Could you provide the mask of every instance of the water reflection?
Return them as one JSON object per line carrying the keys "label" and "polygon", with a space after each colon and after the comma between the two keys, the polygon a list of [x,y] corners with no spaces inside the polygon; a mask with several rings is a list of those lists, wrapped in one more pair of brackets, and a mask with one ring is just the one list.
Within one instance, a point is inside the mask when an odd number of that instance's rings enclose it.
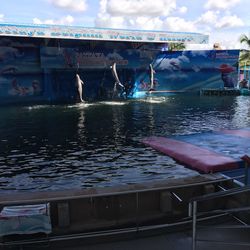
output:
{"label": "water reflection", "polygon": [[121,108],[113,106],[111,109],[112,115],[112,128],[113,132],[114,142],[117,147],[119,146],[119,142],[120,142],[122,138],[124,138],[125,133],[123,133],[124,129],[123,127],[125,123],[125,119],[123,110]]}
{"label": "water reflection", "polygon": [[79,138],[82,143],[85,143],[86,142],[85,129],[85,112],[83,109],[79,111],[79,116],[77,125],[78,129],[77,128],[78,136]]}
{"label": "water reflection", "polygon": [[249,97],[216,97],[184,96],[171,96],[164,99],[161,103],[140,101],[101,103],[65,106],[1,107],[0,112],[0,186],[1,192],[15,190],[36,190],[48,189],[53,190],[69,188],[86,188],[96,186],[108,186],[169,178],[177,178],[196,173],[179,165],[171,159],[143,145],[141,141],[145,136],[156,135],[165,136],[205,132],[222,128],[237,128],[250,126],[249,110],[250,102]]}
{"label": "water reflection", "polygon": [[236,101],[235,104],[235,111],[233,115],[232,121],[232,125],[235,126],[245,127],[249,126],[250,120],[250,100],[249,96],[239,96]]}

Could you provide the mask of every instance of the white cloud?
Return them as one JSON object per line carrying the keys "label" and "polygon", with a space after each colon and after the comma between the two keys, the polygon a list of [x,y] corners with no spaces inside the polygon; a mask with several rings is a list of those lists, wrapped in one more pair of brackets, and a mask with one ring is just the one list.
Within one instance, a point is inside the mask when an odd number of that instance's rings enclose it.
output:
{"label": "white cloud", "polygon": [[184,6],[176,7],[176,0],[154,0],[156,1],[148,0],[101,0],[99,3],[99,12],[95,21],[95,25],[98,27],[123,28],[135,29],[152,30],[186,31],[194,32],[198,30],[196,26],[197,20],[191,21],[186,20],[177,16],[168,16],[174,13],[180,15],[186,13],[188,9]]}
{"label": "white cloud", "polygon": [[208,0],[204,7],[207,9],[221,10],[225,10],[233,7],[238,4],[241,0]]}
{"label": "white cloud", "polygon": [[164,23],[164,27],[166,30],[173,31],[178,31],[193,32],[197,31],[197,27],[196,29],[194,22],[185,20],[185,19],[178,17],[169,17],[165,19]]}
{"label": "white cloud", "polygon": [[130,27],[135,27],[147,30],[161,30],[162,28],[163,22],[160,18],[156,17],[155,18],[145,17],[138,17],[134,19],[129,19],[128,21],[128,25],[130,25]]}
{"label": "white cloud", "polygon": [[154,18],[141,16],[137,17],[129,17],[115,16],[103,15],[99,15],[97,19],[95,21],[95,25],[98,27],[120,28],[134,29],[151,30],[162,30],[163,28],[163,22],[160,18],[156,17]]}
{"label": "white cloud", "polygon": [[221,31],[214,31],[210,34],[209,35],[210,39],[208,44],[189,44],[185,47],[189,50],[208,50],[213,49],[213,45],[214,43],[218,43],[221,45],[222,49],[239,49],[244,48],[244,45],[240,43],[239,38],[242,33],[240,32],[234,32],[232,37],[232,33],[229,31],[223,31],[219,30]]}
{"label": "white cloud", "polygon": [[114,17],[106,15],[100,15],[95,21],[95,26],[100,27],[117,28],[125,28],[125,21],[123,17]]}
{"label": "white cloud", "polygon": [[187,13],[188,8],[185,6],[183,6],[178,9],[178,10],[180,14],[183,14]]}
{"label": "white cloud", "polygon": [[[155,29],[159,30],[163,28],[162,27],[163,22],[158,16],[154,16],[158,13],[161,14],[165,12],[155,4],[154,6],[154,10],[150,10],[150,5],[152,2],[145,0],[140,1],[140,0],[133,1],[129,0],[128,1],[120,0],[125,2],[109,0],[100,0],[100,7],[99,12],[95,21],[95,25],[98,27],[121,28],[140,29],[155,30]],[[159,1],[162,5],[162,2],[170,2],[170,0],[163,1]],[[135,15],[136,10],[139,12]]]}
{"label": "white cloud", "polygon": [[81,12],[86,11],[87,7],[87,5],[86,0],[49,0],[51,4],[52,4],[57,7],[62,8],[73,11],[77,12]]}
{"label": "white cloud", "polygon": [[204,24],[215,24],[217,21],[219,12],[218,11],[216,12],[210,10],[201,15],[200,19],[199,17],[197,23]]}
{"label": "white cloud", "polygon": [[0,14],[0,21],[3,21],[4,19],[4,14]]}
{"label": "white cloud", "polygon": [[[181,15],[187,13],[188,10],[186,6],[176,6],[176,0],[154,0],[156,1],[148,0],[100,0],[99,5],[99,12],[95,21],[96,26],[102,27],[149,30],[159,30],[189,32],[197,32],[209,34],[210,43],[206,45],[187,45],[188,48],[195,49],[212,49],[215,42],[221,43],[222,47],[228,49],[238,48],[242,47],[237,40],[240,35],[235,33],[237,27],[247,26],[247,24],[243,22],[243,17],[240,18],[230,9],[243,0],[208,0],[206,5],[207,11],[192,19],[182,18]],[[234,31],[229,32],[233,27]],[[222,36],[218,36],[218,34],[223,34]]]}
{"label": "white cloud", "polygon": [[197,25],[202,27],[202,29],[207,31],[210,30],[210,32],[213,28],[220,29],[226,29],[240,27],[244,26],[244,23],[241,18],[240,18],[235,15],[230,15],[230,13],[228,13],[224,16],[221,15],[223,14],[219,11],[212,11],[210,10],[206,12],[199,17],[195,23]]}
{"label": "white cloud", "polygon": [[33,18],[33,23],[36,24],[44,24],[57,25],[55,24],[62,25],[72,25],[73,21],[74,23],[74,18],[70,15],[66,15],[68,16],[62,17],[62,18],[57,20],[51,19],[42,20],[38,18]]}
{"label": "white cloud", "polygon": [[174,10],[176,9],[176,1],[174,0],[153,0],[155,1],[149,0],[118,0],[120,1],[114,0],[108,0],[104,1],[101,1],[102,8],[105,7],[107,13],[112,15],[115,16],[125,15],[130,16],[149,16],[153,17],[160,16],[164,16],[169,14]]}
{"label": "white cloud", "polygon": [[50,19],[43,20],[43,21],[38,18],[33,18],[33,23],[36,24],[54,24],[54,20]]}
{"label": "white cloud", "polygon": [[99,14],[105,14],[106,12],[106,8],[108,0],[100,0],[99,5]]}
{"label": "white cloud", "polygon": [[240,27],[244,26],[244,24],[242,20],[238,17],[235,15],[231,15],[233,16],[225,16],[220,19],[215,25],[216,28],[231,28]]}
{"label": "white cloud", "polygon": [[61,21],[61,22],[65,24],[69,24],[69,25],[73,23],[74,21],[74,20],[73,16],[69,15],[67,15],[67,16],[59,20]]}

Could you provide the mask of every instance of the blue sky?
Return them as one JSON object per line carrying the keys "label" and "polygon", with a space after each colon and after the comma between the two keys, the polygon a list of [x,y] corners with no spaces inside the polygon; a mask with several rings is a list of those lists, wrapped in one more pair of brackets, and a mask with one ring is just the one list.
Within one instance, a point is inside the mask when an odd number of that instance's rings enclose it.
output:
{"label": "blue sky", "polygon": [[240,35],[244,33],[250,36],[250,0],[21,0],[0,0],[0,22],[5,23],[33,23],[38,24],[42,23],[53,24],[76,25],[91,27],[126,28],[131,29],[154,30],[183,31],[188,31],[204,33],[209,35],[210,41],[208,45],[191,45],[190,48],[212,48],[213,43],[218,42],[225,48],[231,49],[236,48],[243,48],[239,41]]}

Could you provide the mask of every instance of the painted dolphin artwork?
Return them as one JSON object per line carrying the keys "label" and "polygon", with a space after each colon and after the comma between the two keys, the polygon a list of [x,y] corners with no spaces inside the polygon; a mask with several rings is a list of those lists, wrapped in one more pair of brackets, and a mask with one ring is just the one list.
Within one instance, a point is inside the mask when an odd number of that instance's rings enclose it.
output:
{"label": "painted dolphin artwork", "polygon": [[81,79],[79,75],[77,73],[76,76],[76,84],[79,96],[80,101],[83,102],[85,101],[82,99],[82,86],[84,83]]}
{"label": "painted dolphin artwork", "polygon": [[150,71],[150,87],[149,91],[154,91],[155,90],[154,87],[154,76],[155,72],[153,68],[152,64],[149,65]]}
{"label": "painted dolphin artwork", "polygon": [[124,89],[124,85],[120,82],[116,69],[116,63],[113,63],[112,67],[111,65],[112,74],[115,79],[115,82],[113,92],[113,98],[117,93],[117,86],[119,86],[123,89]]}

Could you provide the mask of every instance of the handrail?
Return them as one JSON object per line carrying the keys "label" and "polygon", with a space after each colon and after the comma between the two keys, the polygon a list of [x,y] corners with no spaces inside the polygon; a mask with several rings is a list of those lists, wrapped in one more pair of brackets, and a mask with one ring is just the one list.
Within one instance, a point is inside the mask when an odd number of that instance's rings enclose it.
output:
{"label": "handrail", "polygon": [[122,191],[110,192],[104,192],[88,194],[84,194],[70,195],[68,194],[63,196],[49,197],[47,195],[43,197],[26,199],[26,198],[18,200],[4,200],[0,201],[0,207],[3,206],[8,205],[12,206],[13,205],[34,204],[43,203],[56,202],[72,200],[81,199],[89,199],[101,197],[115,196],[131,194],[150,192],[157,191],[164,191],[187,187],[194,187],[196,186],[209,184],[221,182],[226,182],[232,179],[232,178],[225,179],[223,178],[219,178],[221,179],[216,179],[212,180],[202,181],[186,184],[181,184],[164,187],[147,188],[143,189],[138,189]]}
{"label": "handrail", "polygon": [[[188,217],[187,220],[170,223],[159,224],[149,225],[144,225],[137,227],[131,227],[112,229],[96,231],[91,232],[77,233],[61,235],[49,235],[48,238],[31,239],[14,241],[8,242],[1,242],[0,240],[0,248],[5,246],[24,245],[43,243],[49,241],[49,243],[64,241],[69,240],[85,239],[89,238],[89,239],[97,237],[101,237],[105,236],[106,237],[112,235],[119,235],[131,233],[146,232],[148,232],[152,230],[164,230],[172,227],[179,226],[183,227],[183,226],[191,224],[192,221]],[[214,216],[208,218],[218,218],[218,214]],[[206,219],[202,218],[197,220],[199,221],[203,221]]]}
{"label": "handrail", "polygon": [[239,194],[241,193],[248,192],[250,191],[250,187],[246,186],[248,187],[244,186],[246,187],[241,187],[228,190],[215,192],[215,193],[206,194],[201,196],[195,197],[191,199],[190,200],[191,203],[196,201],[197,202],[204,201],[217,198],[233,195]]}
{"label": "handrail", "polygon": [[242,156],[241,158],[245,163],[245,182],[244,180],[246,186],[247,185],[248,185],[249,172],[248,169],[250,165],[250,157],[247,155]]}
{"label": "handrail", "polygon": [[207,194],[190,199],[190,203],[194,202],[194,201],[198,202],[200,201],[204,201],[217,198],[233,195],[242,193],[250,191],[250,187],[248,185],[247,187],[248,181],[248,174],[250,162],[250,157],[247,155],[245,155],[240,158],[245,162],[245,176],[244,174],[245,182],[245,186],[228,190],[224,190],[214,193]]}
{"label": "handrail", "polygon": [[[209,200],[217,198],[230,196],[233,195],[239,194],[250,191],[250,187],[249,186],[245,186],[245,187],[236,188],[232,189],[204,195],[196,197],[191,199],[189,205],[189,215],[192,216],[192,250],[196,250],[196,244],[197,238],[196,240],[197,232],[197,219],[198,203],[200,202]],[[238,212],[248,211],[250,210],[250,206],[244,206],[246,207],[233,208],[229,209],[213,210],[209,212],[218,213],[225,213],[225,212],[229,214],[231,213]],[[246,227],[246,224],[244,224],[244,227]],[[207,240],[203,240],[201,241],[205,241]],[[212,241],[210,240],[210,242],[214,242]]]}

